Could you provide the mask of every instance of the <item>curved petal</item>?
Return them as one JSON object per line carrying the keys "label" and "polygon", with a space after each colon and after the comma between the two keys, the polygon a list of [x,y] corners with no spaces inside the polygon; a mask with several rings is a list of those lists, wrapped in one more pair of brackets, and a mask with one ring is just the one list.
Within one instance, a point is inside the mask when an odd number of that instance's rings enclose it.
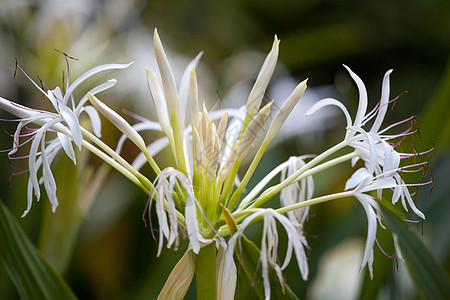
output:
{"label": "curved petal", "polygon": [[44,137],[41,141],[41,149],[42,153],[41,155],[43,168],[42,168],[44,183],[45,190],[47,194],[49,200],[52,206],[52,210],[54,213],[58,205],[58,202],[56,194],[56,182],[54,178],[50,167],[50,163],[48,159],[47,160],[47,155],[46,151],[44,147],[45,140]]}
{"label": "curved petal", "polygon": [[361,125],[367,110],[368,102],[368,98],[366,89],[364,84],[360,77],[355,74],[348,66],[344,65],[344,66],[347,70],[352,78],[355,82],[358,88],[359,94],[359,103],[357,112],[353,126],[358,127],[362,126]]}
{"label": "curved petal", "polygon": [[92,127],[93,130],[95,135],[100,138],[101,136],[101,120],[97,110],[92,106],[86,106],[81,109],[82,113],[83,111],[87,113],[91,121]]}
{"label": "curved petal", "polygon": [[365,168],[360,168],[352,174],[352,175],[347,181],[345,185],[345,190],[347,190],[352,189],[365,182],[371,179],[372,178],[372,174],[368,172],[369,171]]}
{"label": "curved petal", "polygon": [[66,91],[65,96],[64,94],[63,104],[66,105],[69,98],[77,86],[90,77],[100,72],[107,71],[105,70],[120,69],[124,69],[130,66],[134,62],[127,64],[106,64],[95,67],[86,72],[79,77],[70,85]]}
{"label": "curved petal", "polygon": [[88,94],[96,95],[98,93],[108,89],[114,86],[117,82],[117,80],[115,79],[111,79],[106,82],[102,84],[95,87],[88,92],[79,102],[75,110],[74,111],[75,114],[78,115],[80,114],[84,105],[88,100]]}
{"label": "curved petal", "polygon": [[389,77],[393,70],[391,69],[385,73],[382,84],[382,89],[380,101],[380,106],[375,120],[370,131],[371,132],[378,132],[383,121],[386,113],[389,100],[390,86]]}
{"label": "curved petal", "polygon": [[81,150],[82,142],[83,142],[81,130],[79,122],[72,110],[65,106],[60,107],[60,114],[61,116],[67,124],[71,132],[75,145],[77,145],[80,150]]}
{"label": "curved petal", "polygon": [[[351,117],[348,111],[344,105],[339,101],[335,99],[331,98],[326,98],[317,102],[311,107],[308,110],[305,114],[306,117],[311,115],[318,111],[320,109],[326,106],[332,105],[336,106],[340,108],[344,114],[346,119],[347,127],[348,128],[352,126],[352,122]],[[348,139],[350,133],[351,132],[347,131],[345,139]]]}
{"label": "curved petal", "polygon": [[[355,196],[361,204],[365,210],[368,221],[368,231],[365,249],[361,265],[361,269],[362,268],[367,265],[373,252],[373,247],[376,237],[377,225],[377,221],[375,212],[372,207],[365,198],[370,196],[362,194],[356,194]],[[369,267],[371,268],[371,264]]]}
{"label": "curved petal", "polygon": [[167,100],[165,96],[159,81],[157,80],[156,76],[150,69],[146,68],[148,85],[154,102],[155,107],[158,120],[165,134],[171,139],[173,134],[170,120],[169,113],[167,106]]}
{"label": "curved petal", "polygon": [[76,160],[74,151],[72,146],[71,141],[69,137],[61,133],[57,132],[57,136],[65,152],[70,159],[76,164]]}

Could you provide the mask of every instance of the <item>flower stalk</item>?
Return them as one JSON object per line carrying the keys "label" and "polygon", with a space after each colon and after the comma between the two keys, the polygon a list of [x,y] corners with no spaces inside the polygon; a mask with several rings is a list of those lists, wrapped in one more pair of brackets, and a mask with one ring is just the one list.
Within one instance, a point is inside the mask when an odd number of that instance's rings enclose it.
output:
{"label": "flower stalk", "polygon": [[216,278],[216,247],[214,243],[212,243],[200,249],[199,253],[196,254],[195,261],[196,287],[196,300],[207,300],[216,298],[217,285]]}

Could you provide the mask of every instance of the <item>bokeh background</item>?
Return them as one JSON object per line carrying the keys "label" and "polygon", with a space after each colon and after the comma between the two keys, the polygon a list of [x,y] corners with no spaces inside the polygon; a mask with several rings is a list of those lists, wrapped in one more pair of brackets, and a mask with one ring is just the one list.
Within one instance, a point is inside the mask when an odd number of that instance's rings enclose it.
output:
{"label": "bokeh background", "polygon": [[[446,1],[321,1],[269,0],[191,1],[143,1],[135,0],[111,1],[3,0],[0,6],[0,96],[37,108],[48,108],[48,104],[24,75],[15,72],[15,59],[33,80],[41,79],[50,88],[61,85],[67,70],[63,52],[78,60],[70,60],[70,76],[72,80],[90,68],[103,63],[136,61],[129,69],[100,75],[79,89],[80,96],[95,84],[112,77],[119,79],[119,84],[100,97],[116,109],[138,112],[148,118],[155,118],[146,83],[144,65],[156,70],[152,47],[153,29],[157,27],[178,77],[186,64],[203,49],[204,53],[198,72],[202,98],[209,106],[237,107],[243,105],[275,33],[281,39],[279,63],[266,97],[281,104],[297,82],[309,77],[309,90],[282,131],[279,138],[264,158],[254,178],[255,182],[291,155],[319,153],[344,137],[344,119],[340,113],[331,109],[309,120],[303,120],[302,114],[314,101],[331,96],[342,100],[351,111],[356,112],[357,90],[341,64],[349,65],[366,83],[372,108],[379,99],[382,75],[390,68],[394,69],[391,79],[391,97],[402,95],[386,118],[389,124],[416,114],[420,134],[404,142],[404,150],[437,148],[429,170],[434,181],[432,194],[429,187],[420,190],[415,203],[428,216],[423,226],[417,225],[415,229],[448,272],[450,241],[449,195],[450,139],[450,71],[449,67],[450,33],[450,3]],[[15,172],[25,169],[27,165],[19,161],[9,162],[6,153],[0,153],[0,197],[9,207],[28,234],[55,268],[62,273],[80,299],[155,299],[169,273],[186,246],[175,253],[171,250],[164,251],[161,257],[156,258],[156,244],[141,218],[147,197],[118,174],[103,169],[99,160],[82,155],[76,168],[62,157],[56,169],[60,206],[54,216],[44,196],[25,219],[19,219],[26,205],[26,175],[11,176],[11,169]],[[359,270],[367,227],[364,211],[353,199],[312,207],[306,230],[311,249],[309,261],[310,278],[306,283],[301,280],[293,261],[285,273],[291,288],[303,299],[408,299],[421,298],[402,263],[397,264],[375,248],[375,278],[369,281],[367,270]],[[349,166],[342,166],[316,178],[316,194],[341,190],[352,171]],[[4,269],[0,265],[0,299],[16,299],[17,294]],[[15,122],[1,122],[0,149],[9,149]],[[105,121],[103,125],[103,136],[112,147],[121,135]],[[386,252],[393,253],[389,234],[381,232],[378,238]],[[130,161],[138,152],[129,146],[124,154]],[[255,233],[248,233],[255,243],[260,239],[255,225]],[[171,162],[162,154],[156,158],[164,165]],[[193,299],[196,291],[190,290],[186,298]],[[0,110],[1,119],[12,117]]]}

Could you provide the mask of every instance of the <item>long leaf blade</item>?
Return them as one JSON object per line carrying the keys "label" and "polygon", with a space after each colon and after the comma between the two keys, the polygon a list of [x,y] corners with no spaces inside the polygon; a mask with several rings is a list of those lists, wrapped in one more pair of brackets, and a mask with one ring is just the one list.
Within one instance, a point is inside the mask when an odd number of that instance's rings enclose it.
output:
{"label": "long leaf blade", "polygon": [[29,240],[6,207],[0,201],[0,261],[4,266],[17,289],[19,296],[23,299],[76,299],[74,294],[63,279],[54,270],[37,251],[33,244]]}
{"label": "long leaf blade", "polygon": [[450,283],[446,274],[441,264],[439,264],[433,255],[423,243],[421,239],[414,233],[408,229],[404,223],[398,217],[396,213],[392,211],[388,205],[381,205],[383,216],[386,224],[390,230],[398,235],[398,239],[402,254],[412,278],[415,282],[417,287],[427,299],[446,299],[450,294]]}

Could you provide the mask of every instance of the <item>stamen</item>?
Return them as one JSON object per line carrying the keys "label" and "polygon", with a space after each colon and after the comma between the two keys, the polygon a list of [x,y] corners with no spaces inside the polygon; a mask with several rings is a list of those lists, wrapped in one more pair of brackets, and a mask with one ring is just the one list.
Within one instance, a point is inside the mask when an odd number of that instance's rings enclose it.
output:
{"label": "stamen", "polygon": [[14,74],[14,78],[15,80],[16,70],[19,69],[28,79],[29,80],[33,82],[34,82],[28,74],[22,69],[18,63],[17,57],[15,60],[16,60],[16,68]]}
{"label": "stamen", "polygon": [[156,188],[152,186],[149,192],[149,195],[148,200],[144,208],[143,215],[142,213],[142,218],[144,222],[145,227],[147,227],[147,224],[145,218],[145,214],[148,209],[148,215],[150,230],[152,237],[156,242],[156,238],[154,232],[154,228],[152,224],[151,213],[152,199],[153,193],[153,189],[155,189]]}
{"label": "stamen", "polygon": [[432,185],[430,191],[430,197],[431,195],[431,194],[434,188],[434,177],[430,174],[431,179],[431,183]]}
{"label": "stamen", "polygon": [[64,52],[60,50],[56,49],[53,49],[56,51],[65,56],[66,60],[67,58],[77,61],[79,61],[79,59],[71,56]]}
{"label": "stamen", "polygon": [[18,65],[18,61],[16,57],[15,59],[15,69],[13,75],[13,80],[15,80],[15,78],[17,71]]}
{"label": "stamen", "polygon": [[414,117],[411,121],[411,126],[415,126],[416,128],[416,130],[418,134],[420,141],[423,142],[419,129],[418,122],[416,116],[414,116]]}
{"label": "stamen", "polygon": [[135,119],[136,120],[143,122],[148,122],[149,120],[144,117],[130,111],[124,108],[121,109],[121,110],[124,114],[129,116]]}
{"label": "stamen", "polygon": [[379,134],[381,134],[397,126],[407,122],[414,118],[414,116],[412,116],[408,118],[392,124],[382,130],[379,131]]}
{"label": "stamen", "polygon": [[400,133],[393,135],[380,135],[382,134],[378,135],[385,140],[390,140],[401,137],[404,138],[410,135],[412,135],[417,132],[415,131],[411,131],[410,132],[411,128],[408,128],[408,129]]}
{"label": "stamen", "polygon": [[424,221],[422,220],[412,220],[404,219],[402,220],[408,223],[412,223],[418,225],[416,224],[421,224],[421,231],[423,236],[423,227]]}
{"label": "stamen", "polygon": [[388,102],[388,104],[390,103],[394,103],[393,104],[391,108],[391,110],[392,112],[394,108],[397,101],[400,97],[401,96],[406,93],[408,93],[408,91],[404,91],[401,93],[396,97]]}
{"label": "stamen", "polygon": [[[39,75],[37,75],[37,77],[39,80],[41,85],[41,89],[44,90],[48,90],[46,91],[50,90],[44,83],[42,79],[41,79]],[[44,94],[44,98],[45,100],[45,96]]]}
{"label": "stamen", "polygon": [[401,154],[401,159],[406,159],[416,156],[416,155],[421,156],[428,153],[433,152],[434,155],[435,148],[434,147],[430,149],[422,152],[417,152],[410,154],[404,154],[406,153]]}
{"label": "stamen", "polygon": [[395,257],[386,253],[382,248],[377,239],[376,237],[375,240],[379,248],[384,255],[389,258],[394,259],[395,259]]}
{"label": "stamen", "polygon": [[14,172],[11,173],[12,176],[16,176],[29,172],[29,169],[25,169],[25,170]]}
{"label": "stamen", "polygon": [[410,196],[413,196],[413,203],[416,204],[416,200],[418,192],[418,188],[419,188],[417,185],[415,192]]}

